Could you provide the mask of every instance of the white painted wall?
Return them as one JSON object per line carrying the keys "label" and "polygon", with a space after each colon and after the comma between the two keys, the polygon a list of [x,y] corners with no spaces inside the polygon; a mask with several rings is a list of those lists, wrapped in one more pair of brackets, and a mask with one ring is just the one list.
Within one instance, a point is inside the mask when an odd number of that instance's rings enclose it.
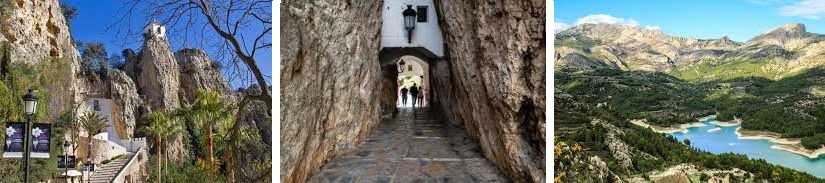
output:
{"label": "white painted wall", "polygon": [[145,26],[144,29],[144,33],[147,34],[152,35],[156,37],[165,37],[165,26],[164,26],[159,23],[155,22],[151,22],[151,23]]}
{"label": "white painted wall", "polygon": [[[140,148],[146,146],[146,138],[131,138],[121,139],[116,128],[114,120],[113,109],[114,102],[110,99],[100,98],[90,98],[83,102],[79,108],[76,115],[81,116],[87,112],[92,111],[97,113],[105,119],[108,126],[102,133],[96,134],[92,137],[96,139],[105,140],[118,145],[130,152],[135,152]],[[94,110],[94,101],[98,101],[100,107],[100,111]],[[82,131],[81,135],[88,137],[88,132]]]}
{"label": "white painted wall", "polygon": [[[102,140],[119,141],[120,139],[115,128],[113,117],[113,104],[112,100],[108,99],[100,98],[90,98],[82,103],[77,112],[77,116],[83,116],[87,112],[95,112],[106,120],[106,122],[109,126],[102,132],[108,134],[105,139],[101,138],[98,138],[99,134],[94,137]],[[98,101],[100,107],[100,111],[94,111],[94,101]],[[83,133],[88,133],[87,131]],[[88,136],[88,134],[85,135]]]}
{"label": "white painted wall", "polygon": [[[443,40],[441,30],[440,30],[433,0],[384,0],[382,12],[382,17],[381,48],[390,47],[423,47],[429,50],[438,57],[444,57]],[[414,31],[413,29],[412,43],[408,43],[407,31],[404,27],[404,24],[402,12],[407,9],[407,5],[413,5],[412,7],[415,11],[418,6],[427,6],[427,22],[417,22]]]}

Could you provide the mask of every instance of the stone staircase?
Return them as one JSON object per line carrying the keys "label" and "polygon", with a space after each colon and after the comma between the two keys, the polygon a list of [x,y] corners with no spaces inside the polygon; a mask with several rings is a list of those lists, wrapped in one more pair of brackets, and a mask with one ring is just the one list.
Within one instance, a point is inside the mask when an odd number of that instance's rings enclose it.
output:
{"label": "stone staircase", "polygon": [[97,167],[95,172],[91,174],[89,183],[107,183],[112,182],[119,172],[127,165],[129,161],[136,153],[127,153],[122,157],[107,164],[100,166],[102,167]]}

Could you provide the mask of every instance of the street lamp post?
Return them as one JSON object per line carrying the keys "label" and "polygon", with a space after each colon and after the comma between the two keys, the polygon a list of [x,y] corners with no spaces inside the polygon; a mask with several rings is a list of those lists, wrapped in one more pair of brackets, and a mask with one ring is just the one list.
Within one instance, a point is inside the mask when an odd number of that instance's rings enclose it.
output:
{"label": "street lamp post", "polygon": [[67,178],[68,181],[69,177],[69,173],[68,175],[69,168],[68,159],[68,155],[66,151],[66,149],[72,148],[71,147],[70,143],[67,139],[64,143],[63,147],[64,147],[63,151],[64,155],[64,162],[65,174]]}
{"label": "street lamp post", "polygon": [[417,14],[417,12],[416,11],[412,9],[412,5],[407,5],[407,9],[402,12],[402,13],[404,20],[404,24],[405,28],[408,32],[408,43],[411,43],[412,32],[415,27],[416,22],[415,18]]}
{"label": "street lamp post", "polygon": [[27,94],[23,96],[24,104],[24,113],[27,117],[27,120],[24,141],[25,147],[24,151],[25,161],[25,165],[24,182],[27,183],[29,182],[30,162],[30,158],[32,139],[31,134],[32,122],[31,117],[35,114],[38,98],[33,94],[33,90],[29,89]]}

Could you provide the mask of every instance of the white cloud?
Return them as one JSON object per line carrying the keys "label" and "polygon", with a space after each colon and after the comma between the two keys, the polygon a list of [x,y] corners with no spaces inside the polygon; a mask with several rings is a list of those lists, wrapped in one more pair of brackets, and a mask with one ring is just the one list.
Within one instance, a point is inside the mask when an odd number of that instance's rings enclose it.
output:
{"label": "white cloud", "polygon": [[653,26],[649,25],[647,26],[645,26],[644,29],[655,30],[660,30],[662,29],[658,26],[654,25]]}
{"label": "white cloud", "polygon": [[630,19],[619,18],[604,14],[592,14],[594,15],[589,15],[578,19],[576,23],[576,25],[588,23],[591,24],[608,24],[621,25],[637,27],[639,26],[639,24],[636,20]]}
{"label": "white cloud", "polygon": [[785,16],[794,16],[811,19],[817,20],[822,18],[825,14],[825,0],[802,0],[792,4],[783,6],[779,8],[779,14]]}
{"label": "white cloud", "polygon": [[554,32],[557,33],[567,29],[570,28],[570,25],[565,23],[561,22],[554,21]]}

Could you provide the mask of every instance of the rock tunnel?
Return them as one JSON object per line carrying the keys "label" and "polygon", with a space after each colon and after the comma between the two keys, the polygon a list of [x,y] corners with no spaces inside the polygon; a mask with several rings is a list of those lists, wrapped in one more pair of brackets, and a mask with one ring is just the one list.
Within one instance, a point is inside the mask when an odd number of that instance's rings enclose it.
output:
{"label": "rock tunnel", "polygon": [[[323,170],[338,163],[340,158],[349,156],[381,135],[383,128],[405,118],[430,118],[467,132],[468,140],[478,144],[481,158],[492,165],[508,179],[515,182],[545,182],[545,125],[546,49],[545,2],[534,0],[453,1],[427,0],[385,0],[381,3],[325,1],[320,2],[284,1],[281,7],[281,64],[280,176],[281,182],[306,182]],[[406,67],[399,67],[401,61],[420,66],[427,101],[426,109],[399,114],[398,101],[399,75],[404,76]],[[407,5],[418,12],[425,10],[427,25],[420,25],[420,17],[411,37],[405,31],[401,12],[406,9]],[[435,36],[441,41],[431,41]],[[402,156],[404,161],[412,157]],[[397,172],[403,168],[393,168]]]}

